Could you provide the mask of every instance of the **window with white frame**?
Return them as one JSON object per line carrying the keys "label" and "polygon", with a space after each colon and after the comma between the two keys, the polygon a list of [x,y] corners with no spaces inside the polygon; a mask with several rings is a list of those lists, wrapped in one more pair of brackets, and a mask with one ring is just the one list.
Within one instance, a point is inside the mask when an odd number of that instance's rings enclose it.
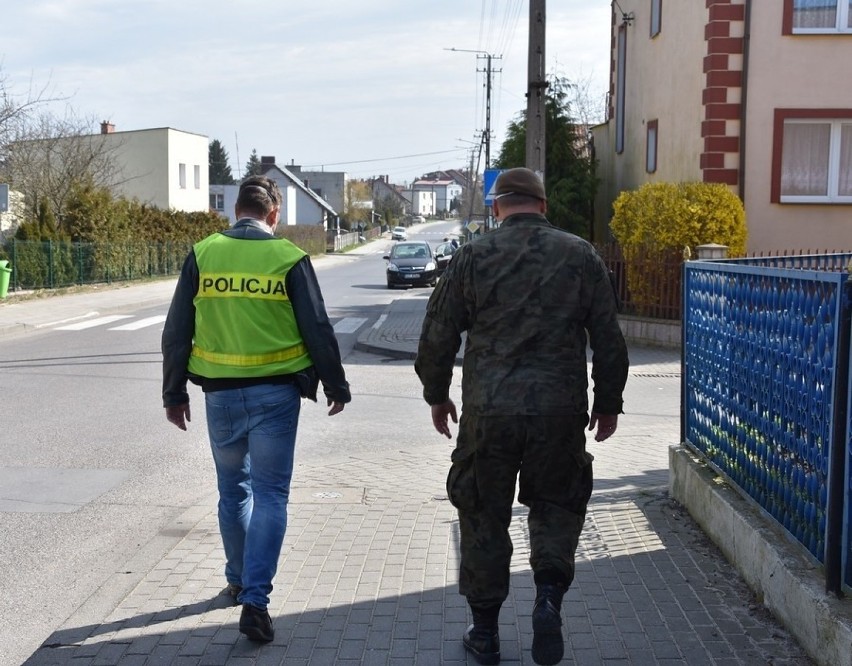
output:
{"label": "window with white frame", "polygon": [[658,120],[652,120],[647,122],[646,129],[646,172],[653,173],[657,171],[657,151],[658,129]]}
{"label": "window with white frame", "polygon": [[217,211],[224,211],[224,194],[209,194],[210,208]]}
{"label": "window with white frame", "polygon": [[852,117],[840,119],[830,119],[786,118],[783,123],[783,138],[781,142],[780,179],[780,201],[790,203],[852,203]]}
{"label": "window with white frame", "polygon": [[662,0],[651,0],[650,23],[650,37],[656,37],[661,31],[661,8]]}
{"label": "window with white frame", "polygon": [[826,33],[847,32],[852,33],[852,0],[792,0],[792,33]]}
{"label": "window with white frame", "polygon": [[179,187],[182,189],[186,189],[186,164],[182,163],[179,163]]}
{"label": "window with white frame", "polygon": [[201,189],[201,172],[200,165],[194,165],[194,189]]}

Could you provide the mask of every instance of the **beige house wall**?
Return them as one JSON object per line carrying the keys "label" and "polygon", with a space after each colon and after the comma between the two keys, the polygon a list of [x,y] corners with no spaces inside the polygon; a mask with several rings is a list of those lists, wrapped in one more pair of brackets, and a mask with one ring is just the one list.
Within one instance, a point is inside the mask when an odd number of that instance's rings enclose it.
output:
{"label": "beige house wall", "polygon": [[774,109],[804,108],[823,109],[852,109],[852,88],[843,74],[852,60],[852,35],[782,35],[783,2],[773,2],[752,2],[751,38],[748,66],[745,153],[747,162],[743,192],[749,230],[749,249],[762,251],[781,250],[852,250],[852,205],[774,204],[770,201],[773,141]]}
{"label": "beige house wall", "polygon": [[[700,129],[703,118],[702,94],[704,79],[702,68],[705,49],[704,33],[707,11],[703,2],[664,2],[665,11],[661,33],[650,38],[650,2],[646,0],[623,0],[618,3],[625,13],[634,15],[626,29],[625,134],[624,152],[615,154],[616,123],[614,114],[608,122],[593,129],[600,184],[595,210],[595,241],[608,238],[608,223],[612,215],[611,203],[621,191],[635,189],[647,182],[701,180],[700,157],[703,145]],[[658,120],[657,169],[653,174],[646,171],[647,121]],[[613,51],[612,83],[613,93],[618,76],[616,50],[619,26],[624,23],[621,14],[617,13],[612,35]]]}
{"label": "beige house wall", "polygon": [[[119,175],[119,185],[115,188],[118,194],[168,210],[172,208],[184,211],[205,211],[209,209],[208,141],[205,136],[167,128],[158,128],[135,131],[119,132],[100,135],[110,146]],[[179,178],[180,164],[185,164],[185,187],[181,187]],[[199,168],[199,181],[196,187],[195,166]]]}
{"label": "beige house wall", "polygon": [[[606,240],[612,202],[620,193],[654,181],[693,181],[724,182],[743,199],[749,233],[748,252],[852,250],[852,206],[845,204],[782,204],[771,202],[773,166],[779,168],[781,155],[774,146],[776,109],[852,110],[852,89],[843,77],[847,63],[852,61],[852,38],[849,34],[783,35],[785,1],[745,0],[690,2],[664,0],[660,35],[649,39],[651,0],[620,0],[613,14],[609,121],[593,129],[600,187],[596,202],[594,240]],[[617,94],[617,33],[624,20],[623,12],[628,15],[625,111],[625,147],[622,154],[615,154]],[[645,169],[647,122],[658,121],[657,172],[648,174]],[[749,36],[745,38],[746,23],[749,19]]]}

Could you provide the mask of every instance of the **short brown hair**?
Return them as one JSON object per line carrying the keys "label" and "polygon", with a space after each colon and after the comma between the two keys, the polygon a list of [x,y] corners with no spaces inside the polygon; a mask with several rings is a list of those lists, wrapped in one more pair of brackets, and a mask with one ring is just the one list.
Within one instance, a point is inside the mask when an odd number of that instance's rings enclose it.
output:
{"label": "short brown hair", "polygon": [[239,213],[252,214],[265,218],[276,207],[280,207],[282,200],[282,194],[276,182],[265,176],[250,176],[241,183],[235,208]]}

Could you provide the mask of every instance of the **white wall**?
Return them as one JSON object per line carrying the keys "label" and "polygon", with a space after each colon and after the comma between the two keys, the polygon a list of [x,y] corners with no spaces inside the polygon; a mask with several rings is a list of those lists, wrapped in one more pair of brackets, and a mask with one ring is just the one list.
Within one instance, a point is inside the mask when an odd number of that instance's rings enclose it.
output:
{"label": "white wall", "polygon": [[[115,189],[120,195],[165,209],[174,209],[186,211],[205,211],[209,209],[208,141],[206,136],[165,128],[157,128],[100,135],[113,154],[121,182]],[[186,177],[185,187],[181,188],[179,180],[179,166],[185,164]],[[199,181],[196,187],[194,175],[196,165],[199,169]]]}

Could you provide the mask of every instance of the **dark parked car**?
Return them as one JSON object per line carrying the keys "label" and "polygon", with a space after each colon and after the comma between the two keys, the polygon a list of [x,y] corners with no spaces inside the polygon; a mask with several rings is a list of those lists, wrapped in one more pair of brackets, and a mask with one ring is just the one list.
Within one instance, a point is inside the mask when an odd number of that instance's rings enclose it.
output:
{"label": "dark parked car", "polygon": [[457,246],[450,242],[444,242],[435,247],[435,255],[437,268],[436,272],[438,276],[442,275],[448,265],[454,254],[457,250]]}
{"label": "dark parked car", "polygon": [[435,259],[428,243],[415,241],[397,243],[384,258],[387,262],[386,273],[387,285],[389,289],[397,286],[434,286],[437,280]]}

